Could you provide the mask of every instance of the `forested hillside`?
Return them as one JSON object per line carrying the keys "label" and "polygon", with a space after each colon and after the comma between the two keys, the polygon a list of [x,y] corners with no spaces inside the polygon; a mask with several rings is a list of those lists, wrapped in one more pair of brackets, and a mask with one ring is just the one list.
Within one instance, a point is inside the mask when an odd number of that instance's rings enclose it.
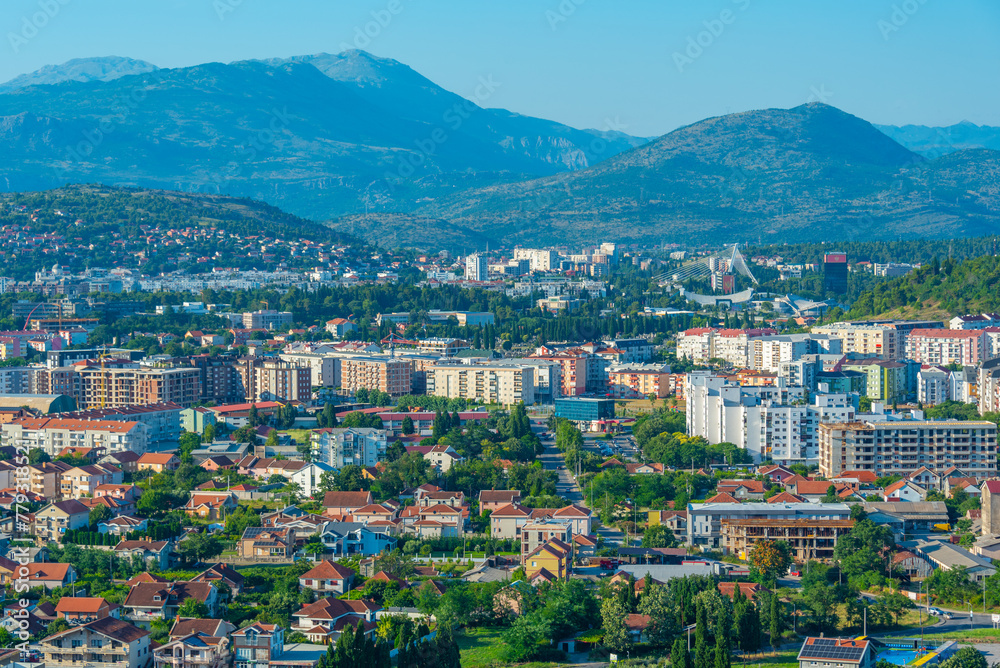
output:
{"label": "forested hillside", "polygon": [[929,263],[905,276],[883,282],[862,293],[847,314],[850,319],[878,317],[892,317],[945,319],[960,314],[1000,311],[1000,257],[990,255],[959,262],[950,258],[940,262],[936,257]]}

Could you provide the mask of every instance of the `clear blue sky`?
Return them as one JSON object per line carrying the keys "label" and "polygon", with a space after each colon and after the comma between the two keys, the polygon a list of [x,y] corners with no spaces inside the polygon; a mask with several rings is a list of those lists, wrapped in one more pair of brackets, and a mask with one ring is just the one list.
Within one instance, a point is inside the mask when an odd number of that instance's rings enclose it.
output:
{"label": "clear blue sky", "polygon": [[[119,55],[147,60],[161,67],[183,67],[201,63],[339,51],[381,11],[383,22],[365,50],[402,61],[444,87],[469,98],[482,76],[501,84],[484,105],[557,120],[578,127],[602,127],[617,123],[630,134],[653,136],[709,116],[757,108],[794,106],[817,98],[875,123],[945,125],[963,120],[1000,126],[1000,1],[983,0],[498,0],[494,2],[442,0],[3,0],[0,81],[76,57]],[[46,4],[60,7],[15,53],[9,41]],[[688,52],[689,39],[703,44]]]}

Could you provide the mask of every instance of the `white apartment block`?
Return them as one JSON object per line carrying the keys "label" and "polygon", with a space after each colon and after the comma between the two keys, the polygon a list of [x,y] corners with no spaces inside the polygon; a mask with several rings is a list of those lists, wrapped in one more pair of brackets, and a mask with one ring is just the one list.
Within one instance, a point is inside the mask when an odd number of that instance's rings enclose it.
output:
{"label": "white apartment block", "polygon": [[[530,365],[456,364],[450,363],[436,366],[428,372],[428,394],[451,398],[459,398],[503,405],[511,405],[522,402],[526,405],[535,404],[535,367]],[[433,389],[431,385],[431,374],[433,378]]]}
{"label": "white apartment block", "polygon": [[750,340],[748,365],[750,369],[779,373],[783,363],[797,361],[806,355],[819,354],[840,354],[842,349],[842,341],[835,337],[819,334],[794,334],[758,337]]}
{"label": "white apartment block", "polygon": [[755,339],[778,334],[774,329],[733,329],[695,328],[677,334],[677,354],[679,358],[686,358],[697,363],[703,363],[713,358],[720,358],[737,367],[749,367],[753,347]]}
{"label": "white apartment block", "polygon": [[280,359],[310,370],[311,381],[312,387],[336,387],[339,368],[339,359],[333,356],[316,353],[283,353],[279,355]]}
{"label": "white apartment block", "polygon": [[312,461],[338,470],[348,465],[355,465],[363,467],[374,466],[385,458],[387,447],[386,430],[370,428],[325,428],[313,431],[311,436],[312,454]]}
{"label": "white apartment block", "polygon": [[818,459],[817,428],[822,423],[852,420],[856,413],[855,396],[846,394],[815,394],[811,404],[798,404],[805,396],[803,387],[744,387],[705,372],[693,372],[687,376],[686,411],[688,434],[705,437],[711,443],[730,442],[749,450],[757,461],[769,458],[786,465],[796,463],[815,464]]}
{"label": "white apartment block", "polygon": [[717,330],[713,328],[695,328],[678,333],[677,338],[676,354],[679,359],[687,359],[695,363],[702,364],[712,358],[712,342],[714,334]]}
{"label": "white apartment block", "polygon": [[465,279],[476,281],[489,281],[488,264],[488,258],[484,255],[474,254],[466,257],[465,268]]}
{"label": "white apartment block", "polygon": [[925,406],[930,406],[948,401],[950,397],[951,382],[949,372],[939,367],[924,365],[918,373],[917,378],[917,391],[918,401]]}
{"label": "white apartment block", "polygon": [[860,470],[873,471],[878,477],[897,474],[904,476],[922,467],[937,471],[956,467],[967,475],[985,479],[996,475],[996,447],[997,425],[988,421],[941,421],[902,420],[836,423],[819,425],[820,474],[829,478],[848,470],[855,471]]}
{"label": "white apartment block", "polygon": [[550,271],[554,269],[558,269],[560,260],[557,252],[552,250],[534,249],[515,248],[513,254],[513,260],[520,260],[524,259],[529,260],[531,271]]}
{"label": "white apartment block", "polygon": [[53,458],[66,447],[102,448],[106,454],[128,451],[144,454],[148,448],[148,428],[139,422],[125,422],[46,418],[18,419],[0,426],[3,445],[29,449],[38,448]]}

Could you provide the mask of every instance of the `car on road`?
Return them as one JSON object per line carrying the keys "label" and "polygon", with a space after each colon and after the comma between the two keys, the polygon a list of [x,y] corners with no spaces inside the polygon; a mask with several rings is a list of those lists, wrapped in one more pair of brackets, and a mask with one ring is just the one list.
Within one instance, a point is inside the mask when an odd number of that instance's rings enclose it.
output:
{"label": "car on road", "polygon": [[928,608],[927,611],[928,614],[934,616],[941,616],[944,614],[940,609],[934,608]]}

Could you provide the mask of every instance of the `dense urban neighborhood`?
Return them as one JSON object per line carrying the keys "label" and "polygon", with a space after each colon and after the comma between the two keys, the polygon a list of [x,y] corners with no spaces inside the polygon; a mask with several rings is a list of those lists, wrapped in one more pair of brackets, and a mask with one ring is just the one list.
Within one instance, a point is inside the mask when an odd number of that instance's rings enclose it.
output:
{"label": "dense urban neighborhood", "polygon": [[[965,667],[964,649],[944,636],[962,613],[975,632],[1000,608],[1000,480],[997,469],[1000,410],[1000,315],[989,312],[940,317],[849,317],[853,305],[897,282],[961,271],[962,264],[849,261],[847,252],[824,252],[820,262],[794,262],[771,249],[656,249],[603,244],[578,250],[516,248],[466,256],[364,253],[357,248],[264,239],[231,237],[240,253],[260,248],[286,260],[308,254],[311,269],[218,269],[147,276],[141,267],[39,267],[33,279],[0,278],[6,331],[0,332],[0,507],[4,508],[0,581],[8,592],[0,633],[14,662],[160,668],[377,665],[438,666],[671,659],[675,667],[716,668],[765,657],[813,668],[828,661],[868,668],[907,647],[925,660]],[[210,228],[143,228],[143,247],[176,248],[219,233]],[[70,249],[64,237],[34,233],[29,222],[5,227],[15,254],[30,246]],[[891,640],[885,633],[926,637],[920,642]]]}

